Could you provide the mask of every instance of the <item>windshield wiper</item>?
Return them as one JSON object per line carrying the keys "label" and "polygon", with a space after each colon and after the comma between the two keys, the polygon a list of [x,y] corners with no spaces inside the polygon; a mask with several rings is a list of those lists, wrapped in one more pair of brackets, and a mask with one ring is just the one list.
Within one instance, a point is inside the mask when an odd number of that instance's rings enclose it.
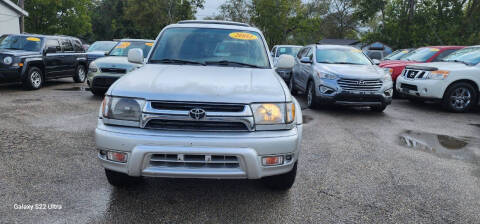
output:
{"label": "windshield wiper", "polygon": [[251,64],[238,62],[225,60],[221,60],[223,61],[206,61],[205,64],[207,65],[211,64],[224,65],[236,65],[249,67],[254,68],[265,68],[263,67]]}
{"label": "windshield wiper", "polygon": [[206,64],[201,62],[191,61],[187,60],[175,59],[163,59],[159,60],[150,60],[151,63],[158,63],[175,64],[196,64],[206,66]]}
{"label": "windshield wiper", "polygon": [[11,47],[9,48],[2,48],[4,49],[17,50],[24,50],[21,48],[15,48]]}
{"label": "windshield wiper", "polygon": [[321,61],[317,63],[333,64],[345,64],[360,65],[364,65],[359,63],[343,62],[333,62]]}
{"label": "windshield wiper", "polygon": [[462,63],[468,66],[472,65],[471,64],[467,62],[459,60],[447,60],[445,61],[453,62]]}

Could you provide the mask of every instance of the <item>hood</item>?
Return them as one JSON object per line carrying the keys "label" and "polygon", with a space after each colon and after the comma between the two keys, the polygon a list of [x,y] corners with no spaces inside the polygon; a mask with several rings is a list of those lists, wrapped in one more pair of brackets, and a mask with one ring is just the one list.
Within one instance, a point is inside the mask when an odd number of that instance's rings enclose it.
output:
{"label": "hood", "polygon": [[99,58],[94,61],[97,67],[100,68],[120,68],[129,70],[138,67],[143,66],[140,64],[130,63],[127,57],[113,56],[109,56],[105,57]]}
{"label": "hood", "polygon": [[120,96],[142,98],[149,100],[175,101],[196,102],[229,103],[235,103],[248,104],[254,102],[285,102],[286,97],[280,79],[273,69],[262,69],[214,66],[174,65],[166,65],[148,64],[143,67],[132,72],[124,76],[116,82],[110,89],[108,94],[115,96]]}
{"label": "hood", "polygon": [[384,68],[390,68],[399,67],[403,67],[407,65],[414,64],[419,64],[423,62],[411,61],[397,61],[399,62],[389,64],[381,65],[380,66]]}
{"label": "hood", "polygon": [[336,64],[320,64],[316,66],[318,71],[332,73],[341,77],[341,78],[364,79],[380,79],[384,77],[385,73],[382,69],[377,66],[373,65],[358,65]]}
{"label": "hood", "polygon": [[433,63],[428,63],[412,64],[407,66],[407,68],[410,67],[416,67],[421,70],[433,70],[431,71],[438,70],[446,70],[451,71],[460,70],[464,70],[468,68],[470,68],[473,66],[468,66],[462,63],[452,62],[431,62]]}
{"label": "hood", "polygon": [[103,57],[105,56],[105,52],[103,51],[91,51],[93,52],[88,52],[86,53],[88,57],[93,57],[91,56],[96,57]]}
{"label": "hood", "polygon": [[40,53],[41,52],[30,51],[18,50],[0,49],[0,54],[6,55],[17,56],[22,56],[35,55],[39,55]]}

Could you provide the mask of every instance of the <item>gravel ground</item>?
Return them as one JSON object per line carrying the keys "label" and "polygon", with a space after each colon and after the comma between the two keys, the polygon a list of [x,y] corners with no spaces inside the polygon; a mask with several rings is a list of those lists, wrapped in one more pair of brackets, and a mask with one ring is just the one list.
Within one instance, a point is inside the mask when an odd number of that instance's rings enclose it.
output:
{"label": "gravel ground", "polygon": [[[382,115],[363,109],[340,108],[303,111],[305,121],[302,148],[297,179],[293,188],[287,193],[271,192],[258,181],[245,180],[148,179],[145,183],[132,189],[115,189],[108,184],[102,168],[96,158],[94,131],[98,109],[101,100],[68,79],[48,83],[40,91],[25,91],[15,86],[0,86],[0,223],[255,223],[480,223],[480,110],[466,114],[453,114],[442,111],[439,106],[430,104],[412,104],[405,100],[395,100]],[[46,204],[46,209],[21,210],[15,207],[22,205]]]}

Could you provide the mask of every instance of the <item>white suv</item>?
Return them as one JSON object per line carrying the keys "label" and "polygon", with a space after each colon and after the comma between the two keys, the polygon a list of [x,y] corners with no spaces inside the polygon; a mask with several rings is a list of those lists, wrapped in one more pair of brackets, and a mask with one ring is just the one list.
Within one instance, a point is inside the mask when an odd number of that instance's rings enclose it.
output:
{"label": "white suv", "polygon": [[[110,87],[102,104],[96,130],[96,144],[99,151],[99,158],[105,169],[108,180],[113,186],[121,186],[136,182],[141,177],[240,179],[262,179],[270,188],[286,190],[291,187],[295,179],[302,135],[302,115],[299,103],[291,95],[286,85],[275,72],[265,39],[260,31],[246,24],[220,21],[183,21],[164,28],[157,38],[144,66],[122,77]],[[128,55],[128,61],[135,63],[143,63],[143,51],[133,48]],[[293,57],[285,55],[279,59],[279,68],[292,68],[294,63]]]}
{"label": "white suv", "polygon": [[396,88],[400,92],[405,94],[414,100],[432,100],[441,102],[445,108],[453,112],[465,112],[479,103],[480,71],[480,45],[466,48],[456,51],[439,62],[414,65],[407,66],[397,80]]}

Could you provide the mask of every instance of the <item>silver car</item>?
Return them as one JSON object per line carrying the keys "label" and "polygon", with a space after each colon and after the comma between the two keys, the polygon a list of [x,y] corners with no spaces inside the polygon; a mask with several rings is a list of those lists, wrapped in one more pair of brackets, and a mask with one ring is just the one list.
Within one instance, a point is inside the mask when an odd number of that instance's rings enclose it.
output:
{"label": "silver car", "polygon": [[377,66],[360,50],[353,47],[332,45],[310,45],[301,49],[296,58],[296,62],[293,71],[293,76],[289,81],[289,87],[294,94],[297,90],[307,93],[307,103],[310,108],[316,108],[322,105],[331,104],[335,104],[347,106],[368,106],[375,111],[382,112],[392,102],[393,84],[391,78],[390,73]]}
{"label": "silver car", "polygon": [[[262,179],[269,187],[286,190],[291,187],[295,179],[302,135],[302,114],[298,103],[291,95],[286,85],[275,72],[264,37],[258,29],[242,23],[219,21],[184,21],[165,27],[160,33],[144,66],[125,75],[112,85],[107,92],[101,107],[96,130],[96,145],[99,152],[98,156],[105,169],[108,181],[115,186],[121,186],[136,182],[141,177],[240,179]],[[133,63],[142,63],[144,58],[141,49],[131,49],[128,54],[128,60]],[[294,57],[285,55],[279,59],[279,68],[293,68]]]}

